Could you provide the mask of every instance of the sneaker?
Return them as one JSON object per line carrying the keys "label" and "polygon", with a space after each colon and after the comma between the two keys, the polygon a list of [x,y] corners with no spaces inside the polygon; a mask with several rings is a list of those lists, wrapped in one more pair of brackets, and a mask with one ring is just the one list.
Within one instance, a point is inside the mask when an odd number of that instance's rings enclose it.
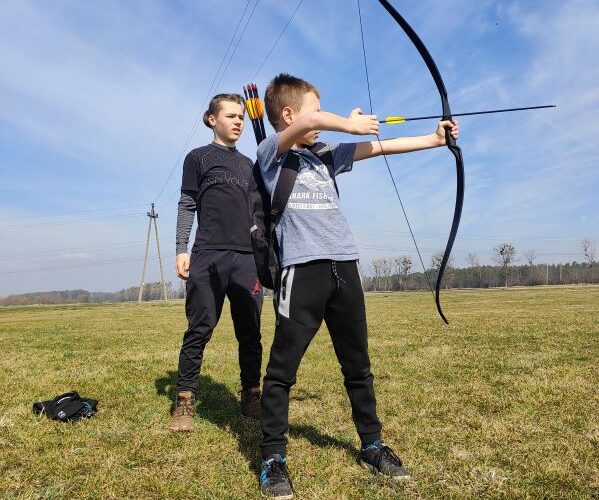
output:
{"label": "sneaker", "polygon": [[407,480],[411,479],[410,473],[404,468],[399,457],[392,451],[390,447],[380,441],[376,441],[366,447],[362,447],[360,451],[360,465],[365,468],[376,474],[380,474],[396,480]]}
{"label": "sneaker", "polygon": [[193,429],[193,421],[195,413],[194,406],[194,398],[191,391],[183,391],[178,394],[175,410],[173,412],[171,421],[168,427],[169,430],[181,432],[191,432]]}
{"label": "sneaker", "polygon": [[263,461],[261,467],[260,482],[261,496],[272,499],[284,500],[293,498],[293,491],[286,470],[285,459],[278,454],[273,454],[267,460]]}
{"label": "sneaker", "polygon": [[240,406],[242,415],[253,419],[260,420],[261,416],[261,392],[259,386],[254,388],[244,388],[241,392],[241,401]]}

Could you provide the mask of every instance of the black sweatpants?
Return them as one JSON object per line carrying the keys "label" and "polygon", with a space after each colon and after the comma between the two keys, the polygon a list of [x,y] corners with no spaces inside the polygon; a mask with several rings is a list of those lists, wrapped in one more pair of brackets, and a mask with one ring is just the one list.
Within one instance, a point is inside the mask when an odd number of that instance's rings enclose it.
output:
{"label": "black sweatpants", "polygon": [[260,375],[262,352],[260,329],[260,317],[263,298],[263,292],[258,280],[253,254],[227,250],[202,250],[192,253],[188,279],[186,283],[186,313],[188,321],[188,328],[184,336],[179,358],[177,386],[177,392],[190,390],[195,395],[205,346],[209,340],[221,314],[225,296],[229,298],[233,323],[236,337],[239,343],[239,357],[241,384],[243,388],[259,387],[260,383]]}
{"label": "black sweatpants", "polygon": [[371,442],[380,438],[381,425],[376,413],[376,402],[368,353],[367,330],[364,299],[357,262],[321,260],[285,268],[282,272],[278,306],[279,318],[263,385],[261,426],[263,431],[262,452],[264,459],[276,452],[284,456],[287,442],[285,435],[288,428],[289,391],[296,381],[296,374],[305,351],[324,320],[329,330],[337,358],[341,366],[345,386],[351,403],[353,419],[362,442]]}

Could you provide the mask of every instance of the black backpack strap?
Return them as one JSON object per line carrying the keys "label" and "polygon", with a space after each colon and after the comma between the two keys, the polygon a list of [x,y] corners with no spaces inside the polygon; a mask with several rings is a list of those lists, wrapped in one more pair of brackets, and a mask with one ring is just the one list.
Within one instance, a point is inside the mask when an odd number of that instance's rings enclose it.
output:
{"label": "black backpack strap", "polygon": [[335,188],[338,196],[339,196],[339,190],[336,182],[334,161],[332,153],[329,148],[328,144],[320,142],[313,145],[310,149],[323,163],[326,167],[330,176],[334,183]]}
{"label": "black backpack strap", "polygon": [[271,202],[270,221],[270,227],[272,232],[280,219],[293,189],[299,169],[299,156],[290,149],[281,167],[281,170],[276,184]]}

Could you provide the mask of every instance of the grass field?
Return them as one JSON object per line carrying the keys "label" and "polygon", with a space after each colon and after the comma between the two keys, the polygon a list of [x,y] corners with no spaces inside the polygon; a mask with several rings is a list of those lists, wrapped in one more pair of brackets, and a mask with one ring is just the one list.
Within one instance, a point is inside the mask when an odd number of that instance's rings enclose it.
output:
{"label": "grass field", "polygon": [[[371,356],[385,440],[396,448],[415,478],[402,485],[371,476],[356,463],[357,438],[350,416],[350,409],[328,334],[323,326],[304,358],[291,400],[288,463],[297,498],[376,499],[396,498],[599,498],[599,287],[548,288],[447,292],[442,296],[451,325],[445,327],[434,313],[430,293],[380,294],[367,296]],[[258,498],[259,426],[238,415],[238,378],[237,349],[227,308],[206,353],[200,383],[195,430],[191,435],[175,435],[166,431],[182,331],[185,327],[184,304],[172,303],[0,308],[0,498]],[[31,403],[74,389],[100,401],[99,413],[89,421],[65,425],[32,415]],[[273,316],[269,300],[263,314],[265,353],[272,342]]]}

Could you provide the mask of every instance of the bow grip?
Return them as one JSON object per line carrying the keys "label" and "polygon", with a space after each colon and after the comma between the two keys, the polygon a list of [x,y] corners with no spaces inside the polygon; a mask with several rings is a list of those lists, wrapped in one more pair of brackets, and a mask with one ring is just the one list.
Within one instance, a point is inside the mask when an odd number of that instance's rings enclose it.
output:
{"label": "bow grip", "polygon": [[[450,147],[456,147],[457,143],[455,139],[451,136],[449,129],[445,128],[445,133],[446,145]],[[452,117],[450,113],[449,115],[444,115],[442,119],[443,121],[447,120],[452,121]]]}

